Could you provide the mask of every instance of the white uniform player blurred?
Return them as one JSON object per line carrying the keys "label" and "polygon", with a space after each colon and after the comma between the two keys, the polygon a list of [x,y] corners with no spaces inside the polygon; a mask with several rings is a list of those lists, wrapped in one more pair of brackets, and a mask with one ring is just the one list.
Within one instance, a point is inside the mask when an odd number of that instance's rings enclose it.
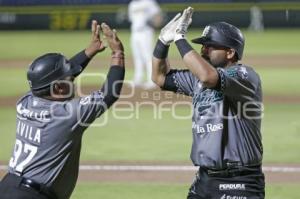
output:
{"label": "white uniform player blurred", "polygon": [[[128,12],[129,20],[131,23],[131,46],[133,55],[134,67],[134,73],[133,82],[134,86],[141,86],[147,89],[155,87],[155,84],[151,81],[152,61],[153,44],[154,28],[161,26],[162,20],[162,14],[161,10],[159,6],[155,0],[132,0],[129,4],[128,8]],[[147,81],[143,82],[145,69],[146,71]]]}

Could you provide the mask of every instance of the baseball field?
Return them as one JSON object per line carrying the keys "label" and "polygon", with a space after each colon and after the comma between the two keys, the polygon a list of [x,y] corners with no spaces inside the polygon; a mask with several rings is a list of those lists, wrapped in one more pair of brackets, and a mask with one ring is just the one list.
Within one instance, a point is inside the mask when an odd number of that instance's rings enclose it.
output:
{"label": "baseball field", "polygon": [[[83,139],[82,147],[80,175],[72,199],[94,199],[98,198],[115,199],[180,199],[185,198],[190,184],[193,180],[195,171],[189,159],[189,154],[192,140],[190,98],[159,91],[158,87],[149,91],[138,88],[133,89],[125,83],[122,97],[112,108],[94,123],[86,132]],[[262,128],[264,151],[264,166],[266,177],[266,198],[279,199],[298,199],[300,195],[300,91],[300,50],[300,29],[269,29],[260,33],[249,32],[244,30],[246,41],[243,63],[254,67],[261,77],[264,94],[264,110]],[[4,173],[14,144],[15,130],[15,117],[16,113],[14,105],[19,97],[29,89],[26,79],[27,67],[35,57],[48,52],[60,52],[69,57],[87,47],[91,34],[87,31],[65,31],[61,32],[37,31],[0,31],[0,69],[1,75],[0,82],[0,119],[1,123],[0,156],[0,178]],[[77,90],[80,95],[86,95],[91,91],[100,87],[108,69],[110,52],[108,48],[93,60],[77,82]],[[129,39],[130,33],[126,30],[119,30],[119,36],[125,45],[126,59],[126,80],[130,81],[133,75],[133,67]],[[172,67],[185,68],[177,51],[172,45],[170,53],[170,60]],[[189,31],[187,37],[191,39],[200,35],[201,30],[194,29]],[[195,49],[200,50],[200,46],[194,45]]]}

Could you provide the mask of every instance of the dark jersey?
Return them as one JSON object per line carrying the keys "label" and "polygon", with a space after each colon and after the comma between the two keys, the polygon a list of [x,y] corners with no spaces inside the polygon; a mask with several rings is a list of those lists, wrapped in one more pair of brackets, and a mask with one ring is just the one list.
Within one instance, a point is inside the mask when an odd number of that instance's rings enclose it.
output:
{"label": "dark jersey", "polygon": [[52,101],[36,97],[29,93],[22,98],[17,104],[17,120],[15,149],[9,163],[9,172],[28,178],[37,182],[42,183],[49,187],[54,191],[58,198],[69,198],[75,186],[78,175],[79,161],[82,135],[87,126],[103,113],[106,108],[103,102],[103,93],[99,91],[93,93],[87,97],[74,99],[69,101],[61,102]]}
{"label": "dark jersey", "polygon": [[262,153],[263,153],[260,128],[261,124],[262,95],[260,78],[256,72],[251,68],[247,66],[239,64],[224,69],[220,68],[217,69],[219,76],[219,83],[218,88],[214,89],[205,88],[199,79],[194,76],[189,70],[172,70],[167,74],[165,84],[163,89],[181,93],[192,97],[193,109],[192,127],[193,139],[191,154],[191,159],[195,165],[210,168],[221,169],[225,168],[228,162],[237,162],[243,165],[247,165],[260,164],[262,160]]}

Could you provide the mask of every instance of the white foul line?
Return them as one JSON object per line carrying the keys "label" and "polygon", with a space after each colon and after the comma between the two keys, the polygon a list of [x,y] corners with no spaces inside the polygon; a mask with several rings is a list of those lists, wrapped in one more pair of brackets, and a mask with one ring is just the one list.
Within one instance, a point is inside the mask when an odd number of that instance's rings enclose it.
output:
{"label": "white foul line", "polygon": [[[198,167],[190,166],[184,166],[176,165],[178,166],[156,165],[80,165],[79,169],[82,171],[195,171],[199,168]],[[264,168],[263,166],[263,171],[267,172],[280,173],[300,173],[300,167],[277,166],[276,166],[265,166]],[[7,166],[5,165],[0,165],[0,170],[7,170]]]}

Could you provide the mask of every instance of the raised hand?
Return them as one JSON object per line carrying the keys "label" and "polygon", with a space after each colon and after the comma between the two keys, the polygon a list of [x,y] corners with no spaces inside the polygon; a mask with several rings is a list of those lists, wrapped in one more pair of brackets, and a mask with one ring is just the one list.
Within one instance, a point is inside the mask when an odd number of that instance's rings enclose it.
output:
{"label": "raised hand", "polygon": [[181,14],[182,13],[178,13],[171,21],[162,28],[159,37],[160,41],[166,45],[170,45],[174,40],[176,27],[177,27],[178,19],[180,18]]}
{"label": "raised hand", "polygon": [[91,30],[92,34],[91,41],[89,45],[86,49],[85,52],[87,56],[91,58],[92,57],[99,52],[104,51],[106,47],[100,37],[100,26],[96,20],[94,20],[92,21]]}
{"label": "raised hand", "polygon": [[180,39],[185,38],[185,36],[187,32],[187,30],[192,21],[193,8],[191,7],[189,7],[184,10],[182,15],[179,19],[177,23],[177,26],[175,32],[175,37],[174,39],[175,41]]}
{"label": "raised hand", "polygon": [[122,43],[119,38],[118,39],[117,33],[115,29],[112,30],[106,23],[102,23],[101,26],[102,31],[107,41],[108,45],[111,49],[113,52],[124,51],[124,48]]}

